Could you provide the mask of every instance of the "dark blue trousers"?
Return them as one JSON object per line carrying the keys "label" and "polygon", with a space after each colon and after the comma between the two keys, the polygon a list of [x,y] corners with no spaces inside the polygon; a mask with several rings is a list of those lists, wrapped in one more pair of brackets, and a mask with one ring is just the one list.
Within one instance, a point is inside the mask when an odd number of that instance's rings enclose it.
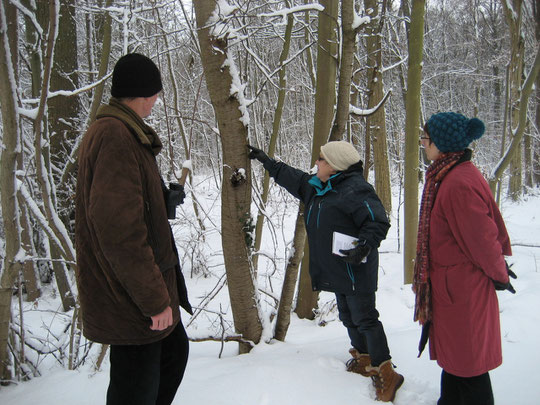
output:
{"label": "dark blue trousers", "polygon": [[160,341],[143,345],[110,345],[110,382],[107,393],[107,405],[171,405],[183,377],[187,362],[189,350],[189,344],[186,332],[180,321],[173,331],[165,338]]}
{"label": "dark blue trousers", "polygon": [[383,362],[391,358],[386,337],[382,323],[379,320],[379,314],[375,306],[375,292],[363,294],[349,295],[340,294],[336,293],[336,298],[339,314],[339,318],[347,329],[352,345],[359,353],[367,353],[370,355],[372,366],[378,366]]}
{"label": "dark blue trousers", "polygon": [[461,377],[453,375],[443,370],[441,377],[441,396],[436,405],[494,405],[494,400],[489,373],[485,373],[481,375],[472,377]]}

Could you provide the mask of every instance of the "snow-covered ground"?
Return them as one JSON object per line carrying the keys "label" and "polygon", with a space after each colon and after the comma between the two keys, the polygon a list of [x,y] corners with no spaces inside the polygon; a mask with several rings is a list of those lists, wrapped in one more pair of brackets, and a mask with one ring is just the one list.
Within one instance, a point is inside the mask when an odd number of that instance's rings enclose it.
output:
{"label": "snow-covered ground", "polygon": [[[221,344],[214,342],[191,343],[189,361],[185,376],[174,403],[180,405],[283,405],[376,404],[371,380],[345,371],[349,345],[345,329],[337,319],[335,312],[323,314],[325,327],[314,321],[301,320],[294,316],[285,342],[272,341],[257,345],[250,354],[238,355],[236,343],[226,343],[220,359]],[[540,247],[540,196],[535,196],[518,203],[503,202],[502,211],[512,240],[514,255],[509,261],[519,278],[512,282],[518,293],[499,292],[504,362],[502,366],[490,372],[497,405],[540,405]],[[418,360],[416,351],[421,328],[412,321],[414,298],[409,286],[402,286],[402,256],[397,251],[397,221],[394,216],[388,238],[381,247],[381,264],[377,297],[379,311],[387,333],[392,356],[398,372],[405,376],[404,384],[397,394],[394,404],[409,405],[437,404],[439,390],[440,368],[429,357],[427,350]],[[108,359],[98,373],[93,370],[96,352],[92,351],[90,360],[77,371],[67,371],[49,356],[40,365],[41,377],[14,386],[0,387],[0,405],[103,404],[108,381]],[[206,279],[200,276],[190,277],[191,267],[198,265],[184,257],[184,269],[192,303],[199,307],[223,271],[218,232],[209,230],[203,244],[189,243],[194,233],[185,229],[180,219],[175,227],[181,251],[195,250],[195,256],[206,254],[202,261],[209,266],[211,273]],[[290,205],[286,208],[278,194],[274,207],[270,206],[267,211],[271,218],[276,218],[273,229],[268,231],[264,248],[274,260],[261,259],[261,287],[279,296],[279,282],[269,283],[264,276],[271,273],[278,278],[283,272],[285,252],[283,242],[292,240],[295,208]],[[33,332],[60,330],[69,320],[69,314],[52,316],[46,309],[59,308],[58,299],[48,293],[36,309],[28,305],[25,310],[25,323],[33,326]],[[198,197],[205,201],[205,211],[219,225],[219,199],[207,181],[198,183]],[[187,328],[191,337],[205,336],[211,328],[211,315],[201,316]],[[225,286],[207,309],[228,311],[227,291]],[[331,294],[321,293],[320,308],[329,308],[333,298]],[[182,212],[186,214],[191,202],[188,198]],[[189,320],[187,314],[183,313],[185,325]],[[277,248],[271,243],[276,240]]]}

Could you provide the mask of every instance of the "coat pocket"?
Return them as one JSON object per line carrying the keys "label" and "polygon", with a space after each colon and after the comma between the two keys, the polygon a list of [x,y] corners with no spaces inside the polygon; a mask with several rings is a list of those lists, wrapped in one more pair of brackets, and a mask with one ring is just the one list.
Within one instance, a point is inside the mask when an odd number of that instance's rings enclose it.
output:
{"label": "coat pocket", "polygon": [[462,304],[468,301],[471,295],[471,276],[474,270],[469,262],[448,266],[437,266],[433,269],[431,274],[432,292],[432,299],[442,305],[451,305]]}

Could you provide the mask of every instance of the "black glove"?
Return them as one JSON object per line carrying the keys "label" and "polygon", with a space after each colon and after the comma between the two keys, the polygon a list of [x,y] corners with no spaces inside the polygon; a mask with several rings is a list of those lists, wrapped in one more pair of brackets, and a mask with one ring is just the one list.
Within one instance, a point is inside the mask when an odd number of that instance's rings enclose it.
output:
{"label": "black glove", "polygon": [[176,206],[182,204],[186,195],[183,186],[177,183],[170,183],[169,188],[165,193],[165,199],[167,214],[168,219],[175,219],[176,213]]}
{"label": "black glove", "polygon": [[340,254],[341,253],[345,255],[341,258],[346,262],[351,263],[351,264],[360,265],[363,261],[369,254],[371,251],[371,247],[367,244],[366,240],[360,240],[354,248],[346,250],[339,250]]}
{"label": "black glove", "polygon": [[[513,294],[517,293],[516,292],[516,291],[510,282],[506,283],[498,282],[500,281],[493,280],[494,285],[496,290],[501,291],[507,290]],[[510,268],[512,265],[509,266],[507,262],[505,261],[507,272],[510,278],[516,279],[518,277],[517,276]]]}
{"label": "black glove", "polygon": [[252,159],[256,159],[263,164],[270,159],[268,155],[263,151],[250,145],[247,145],[250,150],[249,154],[249,158]]}

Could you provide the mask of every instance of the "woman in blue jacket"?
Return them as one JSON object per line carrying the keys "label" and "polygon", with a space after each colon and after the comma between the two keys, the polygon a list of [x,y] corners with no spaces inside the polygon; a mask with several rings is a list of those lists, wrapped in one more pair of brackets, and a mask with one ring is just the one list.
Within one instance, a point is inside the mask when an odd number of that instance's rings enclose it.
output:
{"label": "woman in blue jacket", "polygon": [[[312,175],[270,158],[261,150],[250,146],[250,158],[259,160],[276,182],[305,204],[305,222],[309,245],[310,273],[313,290],[335,292],[340,319],[347,328],[353,348],[349,351],[353,357],[348,363],[348,370],[372,378],[377,392],[377,400],[392,401],[397,390],[403,382],[403,376],[394,372],[384,329],[375,306],[375,293],[377,289],[378,269],[378,247],[385,238],[390,225],[383,206],[373,188],[363,177],[363,166],[360,156],[352,144],[343,140],[322,145],[317,163],[317,175]],[[335,237],[355,237],[354,248],[336,250]]]}

